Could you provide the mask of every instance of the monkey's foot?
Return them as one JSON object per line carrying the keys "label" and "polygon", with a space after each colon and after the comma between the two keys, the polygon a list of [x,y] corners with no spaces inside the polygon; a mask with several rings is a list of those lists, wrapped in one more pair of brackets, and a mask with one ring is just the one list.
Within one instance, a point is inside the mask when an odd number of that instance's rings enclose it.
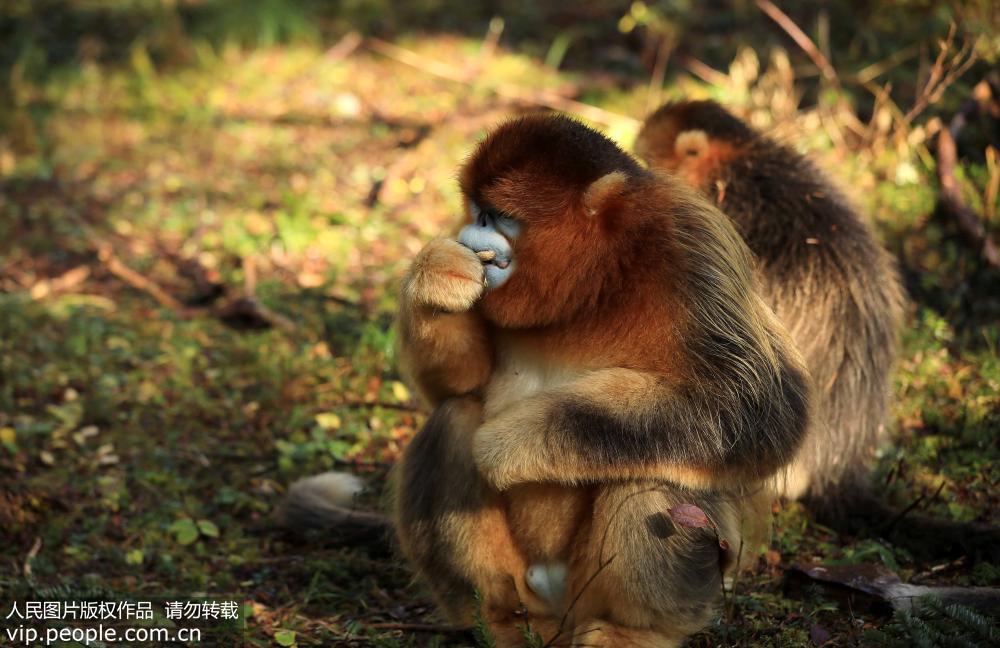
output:
{"label": "monkey's foot", "polygon": [[557,562],[550,563],[537,563],[529,566],[525,574],[525,580],[529,588],[540,598],[547,602],[555,609],[561,608],[566,589],[567,567],[565,563]]}

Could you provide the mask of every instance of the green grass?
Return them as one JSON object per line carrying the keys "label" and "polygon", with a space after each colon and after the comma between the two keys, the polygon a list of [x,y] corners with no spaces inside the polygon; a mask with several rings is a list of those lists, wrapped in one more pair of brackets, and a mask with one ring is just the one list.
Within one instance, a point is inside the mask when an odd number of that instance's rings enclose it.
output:
{"label": "green grass", "polygon": [[[263,529],[289,481],[335,466],[351,466],[370,479],[375,503],[387,469],[424,419],[399,381],[393,354],[395,287],[409,260],[425,241],[457,222],[459,206],[454,169],[487,127],[518,108],[489,92],[490,78],[542,88],[587,79],[558,73],[534,58],[500,51],[468,88],[364,51],[333,63],[307,39],[301,45],[255,49],[196,47],[185,66],[160,66],[138,45],[121,66],[87,65],[22,87],[0,147],[0,538],[6,550],[0,571],[2,597],[56,587],[135,597],[206,593],[249,601],[249,645],[427,645],[433,635],[368,628],[373,623],[436,623],[429,600],[398,559],[362,549],[305,543]],[[903,356],[896,381],[892,447],[881,456],[879,471],[891,499],[902,506],[943,485],[926,510],[959,520],[998,522],[997,432],[1000,427],[1000,375],[997,276],[980,268],[947,219],[933,213],[933,174],[910,152],[862,157],[843,152],[813,128],[807,141],[837,176],[853,186],[891,249],[900,255],[912,296]],[[725,619],[692,640],[692,645],[804,645],[818,626],[837,645],[860,641],[864,632],[891,623],[886,617],[853,615],[816,591],[796,598],[782,595],[782,568],[801,561],[881,561],[909,578],[929,568],[879,541],[837,537],[794,504],[780,511],[770,557],[753,576],[742,576]],[[234,330],[207,311],[177,313],[120,280],[96,254],[95,241],[110,245],[117,257],[181,301],[199,292],[180,267],[194,259],[237,295],[249,280],[259,301],[294,324],[292,329]],[[626,115],[642,116],[647,88],[638,86],[587,89],[586,100]],[[413,38],[406,45],[438,60],[455,61],[477,55],[479,40],[440,36]],[[923,582],[997,584],[997,565],[960,566]],[[670,92],[716,96],[755,107],[750,93],[683,79]],[[625,120],[610,131],[628,146],[635,127]],[[57,278],[82,267],[84,278],[61,287]],[[468,635],[440,635],[435,642],[469,642]],[[972,178],[985,178],[982,164],[970,168]]]}

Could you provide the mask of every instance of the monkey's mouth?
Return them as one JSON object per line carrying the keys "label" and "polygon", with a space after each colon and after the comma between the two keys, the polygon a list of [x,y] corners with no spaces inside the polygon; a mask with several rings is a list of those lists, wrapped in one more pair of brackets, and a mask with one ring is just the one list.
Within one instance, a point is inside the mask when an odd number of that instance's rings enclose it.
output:
{"label": "monkey's mouth", "polygon": [[483,264],[485,290],[492,290],[504,284],[515,270],[517,264],[511,243],[503,234],[492,227],[486,227],[473,224],[464,227],[459,234],[458,242],[468,248]]}

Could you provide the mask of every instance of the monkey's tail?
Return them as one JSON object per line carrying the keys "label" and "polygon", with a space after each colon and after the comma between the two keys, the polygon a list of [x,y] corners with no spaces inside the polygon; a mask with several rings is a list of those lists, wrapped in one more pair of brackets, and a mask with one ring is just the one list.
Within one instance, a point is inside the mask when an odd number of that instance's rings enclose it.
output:
{"label": "monkey's tail", "polygon": [[333,534],[337,540],[347,543],[376,545],[380,548],[387,547],[391,529],[389,518],[377,512],[357,508],[358,497],[364,487],[363,482],[354,475],[338,472],[327,472],[301,479],[292,484],[285,498],[276,511],[276,521],[279,526],[296,533],[315,530]]}

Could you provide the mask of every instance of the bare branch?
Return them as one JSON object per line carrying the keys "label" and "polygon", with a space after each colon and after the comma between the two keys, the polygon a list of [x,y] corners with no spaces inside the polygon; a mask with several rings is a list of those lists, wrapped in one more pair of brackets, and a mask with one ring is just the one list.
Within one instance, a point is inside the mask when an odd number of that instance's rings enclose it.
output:
{"label": "bare branch", "polygon": [[22,572],[25,578],[29,580],[31,579],[33,574],[32,569],[32,564],[39,552],[42,546],[42,540],[40,536],[36,537],[23,563]]}
{"label": "bare branch", "polygon": [[826,80],[839,90],[841,86],[839,78],[832,64],[807,35],[794,22],[791,18],[769,0],[754,0],[758,7],[781,27],[812,60]]}
{"label": "bare branch", "polygon": [[715,69],[703,62],[692,57],[686,57],[681,61],[687,70],[702,80],[712,85],[725,86],[728,82],[729,78],[723,73]]}
{"label": "bare branch", "polygon": [[167,293],[155,282],[129,267],[116,256],[109,245],[102,243],[97,243],[99,260],[112,274],[134,288],[146,293],[163,306],[184,316],[188,310],[183,304]]}
{"label": "bare branch", "polygon": [[973,99],[969,99],[952,120],[949,128],[942,128],[938,135],[937,146],[937,168],[941,191],[941,204],[954,218],[957,225],[972,245],[976,247],[984,261],[992,267],[1000,267],[1000,252],[987,231],[978,215],[966,205],[958,182],[955,177],[955,169],[957,162],[957,148],[955,139],[969,117],[977,112],[979,104]]}
{"label": "bare branch", "polygon": [[35,283],[30,289],[29,293],[33,299],[41,299],[51,294],[65,291],[71,289],[86,280],[90,274],[90,269],[86,266],[78,266],[57,277],[49,279],[42,279]]}
{"label": "bare branch", "polygon": [[328,64],[342,60],[354,52],[361,44],[363,40],[362,36],[356,31],[351,31],[343,37],[332,47],[324,53],[324,63]]}
{"label": "bare branch", "polygon": [[906,127],[930,105],[937,102],[944,92],[948,88],[969,69],[976,59],[976,54],[971,44],[966,41],[954,55],[950,57],[956,34],[956,27],[953,22],[945,39],[939,43],[940,51],[931,68],[926,82],[920,90],[915,100],[914,104],[901,120]]}
{"label": "bare branch", "polygon": [[662,35],[657,50],[656,60],[652,71],[647,93],[646,110],[647,114],[652,113],[660,104],[666,69],[673,46],[673,39],[666,35]]}

